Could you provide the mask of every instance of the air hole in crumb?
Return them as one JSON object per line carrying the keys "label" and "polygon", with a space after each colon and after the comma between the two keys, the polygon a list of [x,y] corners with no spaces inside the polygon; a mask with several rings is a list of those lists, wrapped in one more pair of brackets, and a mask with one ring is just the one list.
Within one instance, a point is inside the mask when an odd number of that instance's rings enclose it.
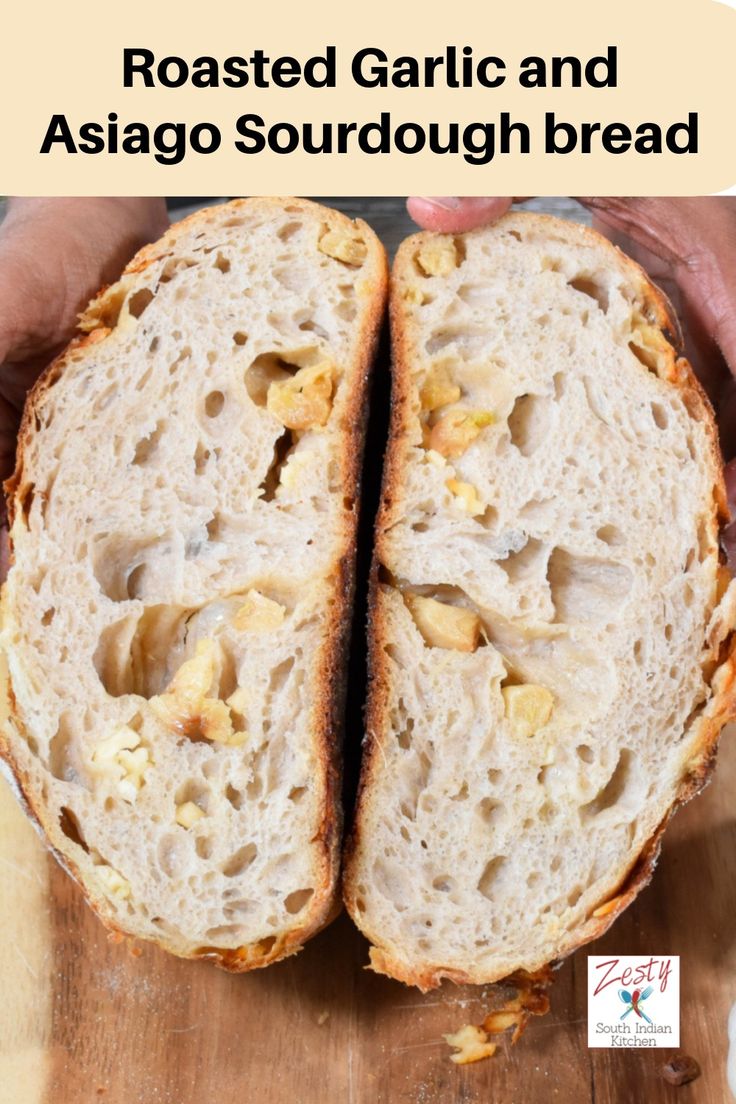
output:
{"label": "air hole in crumb", "polygon": [[211,454],[209,449],[200,441],[197,444],[194,455],[194,460],[195,474],[200,476],[204,472]]}
{"label": "air hole in crumb", "polygon": [[408,717],[403,728],[397,735],[397,742],[403,750],[407,750],[411,747],[412,739],[412,735],[414,728],[414,718]]}
{"label": "air hole in crumb", "polygon": [[128,311],[131,316],[137,319],[140,318],[143,313],[154,298],[154,292],[149,288],[143,288],[132,294],[128,300]]}
{"label": "air hole in crumb", "polygon": [[319,337],[326,341],[329,339],[329,334],[325,329],[313,320],[310,319],[300,323],[299,328],[302,331],[315,333]]}
{"label": "air hole in crumb", "polygon": [[608,524],[599,528],[596,532],[596,537],[604,543],[610,546],[617,546],[624,543],[623,533],[614,525]]}
{"label": "air hole in crumb", "polygon": [[302,911],[307,905],[314,893],[314,889],[312,887],[294,891],[286,896],[284,900],[284,905],[287,912],[293,915]]}
{"label": "air hole in crumb", "polygon": [[497,525],[499,516],[496,508],[490,505],[488,505],[482,514],[478,515],[474,518],[475,522],[487,530],[493,530]]}
{"label": "air hole in crumb", "polygon": [[477,808],[478,814],[483,822],[488,825],[496,823],[500,818],[503,812],[503,807],[501,803],[489,797],[484,797],[478,804]]}
{"label": "air hole in crumb", "polygon": [[496,856],[487,863],[479,880],[477,888],[482,895],[490,900],[492,895],[493,886],[506,860],[506,856]]}
{"label": "air hole in crumb", "polygon": [[54,607],[51,607],[45,610],[41,618],[41,622],[43,626],[49,626],[52,622],[54,618],[56,611]]}
{"label": "air hole in crumb", "polygon": [[26,525],[28,524],[29,515],[34,499],[35,487],[35,483],[27,483],[22,488],[17,497],[17,501],[20,508],[21,515]]}
{"label": "air hole in crumb", "polygon": [[281,382],[290,378],[298,371],[301,366],[288,360],[288,354],[280,352],[264,352],[254,359],[245,371],[244,380],[247,392],[252,401],[258,406],[262,407],[266,406],[269,389],[272,383]]}
{"label": "air hole in crumb", "polygon": [[73,732],[68,716],[65,711],[59,718],[56,730],[49,743],[48,764],[51,775],[61,781],[78,781],[77,774],[70,757],[70,750],[73,740]]}
{"label": "air hole in crumb", "polygon": [[580,812],[584,820],[590,819],[611,808],[620,802],[629,783],[632,769],[633,754],[629,749],[623,748],[620,752],[618,761],[615,768],[606,784],[592,801],[581,807]]}
{"label": "air hole in crumb", "polygon": [[551,423],[550,400],[547,396],[525,394],[518,397],[508,418],[508,425],[512,442],[525,457],[531,456],[540,446],[546,438]]}
{"label": "air hole in crumb", "polygon": [[661,430],[667,429],[669,422],[669,416],[667,410],[662,404],[655,402],[651,403],[651,410],[653,419],[656,426]]}
{"label": "air hole in crumb", "polygon": [[62,806],[60,810],[59,821],[60,828],[64,835],[72,842],[83,849],[88,855],[90,850],[83,835],[76,815],[67,806]]}
{"label": "air hole in crumb", "polygon": [[213,842],[210,836],[198,836],[195,840],[195,850],[198,857],[204,860],[210,860],[213,850]]}
{"label": "air hole in crumb", "polygon": [[265,502],[271,502],[274,498],[277,490],[280,485],[282,471],[296,442],[295,432],[286,428],[275,441],[273,457],[265,476],[260,485],[260,498]]}
{"label": "air hole in crumb", "polygon": [[156,451],[165,427],[165,420],[161,419],[156,425],[152,432],[138,442],[135,448],[132,464],[138,465],[142,465],[148,462]]}
{"label": "air hole in crumb", "polygon": [[229,273],[231,266],[231,262],[220,252],[218,252],[216,259],[214,263],[214,267],[224,274]]}
{"label": "air hole in crumb", "polygon": [[607,622],[621,614],[625,601],[631,590],[633,579],[632,573],[627,566],[613,561],[579,556],[558,547],[552,551],[548,562],[547,579],[558,622]]}
{"label": "air hole in crumb", "polygon": [[581,744],[576,747],[576,753],[581,760],[587,764],[594,762],[594,753],[590,746],[585,744]]}
{"label": "air hole in crumb", "polygon": [[307,791],[307,786],[300,786],[298,787],[293,787],[287,795],[289,800],[296,804],[300,802]]}
{"label": "air hole in crumb", "polygon": [[221,867],[222,872],[225,877],[233,877],[242,874],[252,863],[255,859],[257,854],[257,847],[255,843],[249,843],[236,851]]}
{"label": "air hole in crumb", "polygon": [[466,800],[469,794],[469,790],[467,782],[463,781],[458,791],[449,798],[454,802]]}
{"label": "air hole in crumb", "polygon": [[511,585],[516,586],[522,583],[533,575],[547,555],[547,546],[535,538],[529,538],[526,542],[518,551],[509,553],[504,559],[497,560],[497,566],[505,572]]}
{"label": "air hole in crumb", "polygon": [[180,785],[176,791],[174,798],[176,806],[187,803],[194,803],[204,810],[206,809],[209,790],[207,786],[198,781],[190,779]]}
{"label": "air hole in crumb", "polygon": [[222,391],[217,390],[211,392],[205,397],[204,406],[205,413],[208,417],[213,418],[218,417],[224,407],[225,397]]}
{"label": "air hole in crumb", "polygon": [[592,276],[585,274],[581,275],[568,281],[569,286],[580,293],[589,297],[596,301],[599,307],[604,314],[608,311],[609,299],[608,289]]}
{"label": "air hole in crumb", "polygon": [[225,790],[225,797],[234,809],[238,810],[242,807],[244,796],[242,792],[229,783],[228,783]]}
{"label": "air hole in crumb", "polygon": [[227,939],[235,939],[241,934],[241,926],[237,924],[227,924],[213,927],[208,929],[205,933],[206,938],[210,940]]}
{"label": "air hole in crumb", "polygon": [[542,258],[541,265],[542,272],[543,271],[561,272],[561,264],[558,258],[552,258],[546,256]]}
{"label": "air hole in crumb", "polygon": [[244,346],[248,339],[247,334],[241,331],[236,331],[233,335],[233,341],[235,345],[240,346]]}
{"label": "air hole in crumb", "polygon": [[650,372],[657,373],[659,361],[656,352],[638,344],[631,340],[628,344],[629,349],[639,362]]}
{"label": "air hole in crumb", "polygon": [[263,781],[260,776],[256,776],[246,785],[246,792],[249,799],[253,800],[259,797],[263,790]]}
{"label": "air hole in crumb", "polygon": [[276,943],[276,936],[269,936],[259,941],[257,948],[260,954],[264,956],[268,955],[273,949]]}
{"label": "air hole in crumb", "polygon": [[146,563],[141,563],[134,568],[129,574],[127,578],[126,589],[128,599],[138,599],[144,594],[145,590],[144,579],[149,567]]}
{"label": "air hole in crumb", "polygon": [[302,222],[295,220],[293,220],[288,222],[279,229],[276,236],[282,241],[287,241],[302,228]]}

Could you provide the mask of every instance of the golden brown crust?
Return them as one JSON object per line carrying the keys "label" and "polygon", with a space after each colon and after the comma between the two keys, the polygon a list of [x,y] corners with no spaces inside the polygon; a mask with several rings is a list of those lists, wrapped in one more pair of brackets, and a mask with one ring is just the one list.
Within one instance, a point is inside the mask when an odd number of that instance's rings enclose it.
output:
{"label": "golden brown crust", "polygon": [[[341,778],[339,736],[341,730],[346,674],[345,658],[348,646],[351,621],[360,472],[368,410],[367,386],[384,315],[388,277],[386,254],[371,228],[359,219],[354,224],[344,215],[307,200],[262,198],[236,200],[227,205],[234,215],[243,207],[257,205],[266,211],[282,211],[284,206],[319,215],[332,225],[357,225],[374,255],[378,272],[365,306],[357,346],[354,386],[344,420],[341,465],[343,494],[353,507],[345,516],[326,642],[317,661],[319,694],[313,708],[313,726],[324,787],[319,828],[311,843],[320,845],[319,882],[303,923],[281,936],[231,950],[203,947],[188,953],[161,940],[151,940],[182,957],[205,958],[230,971],[241,972],[266,966],[299,950],[305,942],[332,921],[341,908],[338,886],[342,816],[340,793]],[[86,331],[76,335],[64,351],[46,368],[27,398],[19,433],[15,471],[5,484],[11,530],[15,516],[22,508],[27,491],[23,476],[24,454],[34,433],[40,426],[40,413],[47,395],[62,374],[71,357],[86,347],[104,340],[111,331],[104,313],[105,291],[103,287],[79,321]],[[0,757],[8,763],[29,815],[40,825],[56,858],[80,884],[92,908],[112,931],[120,930],[109,915],[104,897],[95,897],[72,858],[53,844],[59,827],[49,821],[42,806],[32,801],[30,785],[15,760],[0,722]],[[141,248],[121,275],[121,279],[141,273],[174,246],[181,233],[207,220],[211,212],[206,208],[173,225],[159,241]],[[12,686],[7,680],[8,712],[16,729],[22,726],[12,701]]]}
{"label": "golden brown crust", "polygon": [[[379,595],[384,532],[397,520],[410,409],[410,365],[404,306],[394,282],[389,303],[392,343],[392,407],[381,498],[375,529],[374,556],[370,580],[368,630],[369,689],[366,710],[366,738],[354,820],[344,851],[343,896],[348,913],[371,942],[370,967],[375,971],[427,991],[448,979],[460,984],[503,981],[502,975],[475,976],[439,963],[416,967],[401,961],[381,944],[379,933],[367,930],[356,902],[357,894],[351,871],[360,843],[361,829],[372,781],[381,764],[378,734],[382,731],[389,680],[386,651],[387,626]],[[581,928],[560,947],[559,960],[603,934],[650,880],[660,851],[663,832],[673,813],[707,785],[715,765],[718,738],[723,725],[736,718],[736,634],[732,631],[715,649],[718,660],[711,683],[715,691],[703,716],[700,738],[687,767],[672,805],[606,902],[602,901]],[[639,291],[647,308],[648,321],[659,329],[674,351],[660,375],[680,390],[690,415],[706,426],[709,449],[709,464],[714,476],[711,536],[716,541],[719,529],[729,522],[722,459],[713,410],[704,390],[683,353],[681,328],[669,300],[649,279],[644,270],[594,230],[564,222],[565,233],[603,246],[617,263],[624,262],[630,274],[638,277]],[[394,263],[394,276],[417,246],[437,235],[421,233],[403,241]],[[533,221],[554,231],[561,222],[552,216],[513,212],[504,219]],[[545,961],[524,964],[530,972],[545,967]]]}

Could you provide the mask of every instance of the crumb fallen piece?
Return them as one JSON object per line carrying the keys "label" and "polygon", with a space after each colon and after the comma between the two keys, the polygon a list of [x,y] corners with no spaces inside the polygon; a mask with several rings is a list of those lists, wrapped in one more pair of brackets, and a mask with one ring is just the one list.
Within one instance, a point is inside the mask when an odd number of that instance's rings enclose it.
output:
{"label": "crumb fallen piece", "polygon": [[509,977],[506,983],[517,988],[517,994],[497,1009],[488,1014],[481,1025],[465,1025],[455,1033],[443,1036],[447,1043],[456,1049],[450,1060],[457,1064],[466,1064],[494,1056],[498,1044],[489,1041],[489,1036],[499,1035],[513,1027],[512,1045],[518,1041],[532,1015],[544,1015],[549,1011],[550,1003],[547,991],[553,980],[552,970],[546,967],[536,973],[530,974],[524,971],[519,971]]}
{"label": "crumb fallen piece", "polygon": [[468,1064],[493,1056],[497,1048],[497,1044],[489,1042],[486,1032],[480,1027],[473,1025],[464,1025],[456,1033],[444,1035],[444,1039],[456,1051],[449,1057],[452,1062],[458,1064]]}

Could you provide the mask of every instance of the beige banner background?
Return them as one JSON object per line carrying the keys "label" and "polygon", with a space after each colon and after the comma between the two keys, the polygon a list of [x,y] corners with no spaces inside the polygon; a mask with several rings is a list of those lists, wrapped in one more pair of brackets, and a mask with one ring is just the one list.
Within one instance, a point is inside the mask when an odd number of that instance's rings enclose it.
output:
{"label": "beige banner background", "polygon": [[[733,60],[736,53],[736,12],[711,0],[621,0],[604,6],[580,0],[514,0],[513,5],[456,0],[450,5],[402,5],[393,0],[374,0],[363,6],[342,2],[247,5],[233,0],[210,0],[195,12],[173,3],[128,0],[123,9],[112,10],[90,0],[63,5],[30,1],[14,7],[11,24],[5,26],[0,84],[0,187],[5,193],[34,194],[401,194],[704,194],[730,188],[736,180],[733,115]],[[361,123],[378,119],[382,111],[390,111],[394,122],[496,121],[503,110],[532,129],[532,152],[499,156],[486,166],[468,165],[460,155],[309,155],[305,153],[244,155],[235,149],[235,120],[243,113],[258,113],[267,123],[341,120]],[[331,44],[338,48],[337,89],[216,89],[122,88],[122,47],[149,48],[159,57],[175,53],[190,61],[203,54],[221,58],[262,48],[273,57],[288,54],[303,60]],[[52,114],[65,113],[75,133],[84,121],[106,122],[108,112],[117,111],[121,123],[214,122],[224,137],[219,152],[205,156],[189,152],[179,166],[157,164],[152,155],[68,154],[58,147],[43,157],[38,150]],[[506,59],[508,76],[502,89],[358,89],[350,80],[350,60],[360,48],[378,46],[389,55],[438,55],[449,45],[472,45],[476,59],[490,53]],[[543,118],[546,110],[569,122],[673,123],[699,112],[699,154],[605,154],[598,146],[592,154],[544,155]],[[610,44],[619,47],[618,89],[523,89],[516,82],[519,63],[526,55],[575,54],[583,59],[603,53]]]}

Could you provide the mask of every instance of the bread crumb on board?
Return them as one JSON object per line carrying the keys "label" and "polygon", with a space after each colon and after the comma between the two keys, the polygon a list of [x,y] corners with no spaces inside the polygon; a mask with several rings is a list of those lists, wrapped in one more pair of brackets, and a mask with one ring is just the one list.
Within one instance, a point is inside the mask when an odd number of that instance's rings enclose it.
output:
{"label": "bread crumb on board", "polygon": [[532,1015],[544,1015],[549,1011],[550,1003],[547,991],[553,980],[552,972],[548,967],[534,974],[519,971],[508,979],[508,983],[516,988],[516,995],[488,1014],[480,1025],[466,1024],[454,1033],[444,1035],[444,1039],[455,1051],[449,1059],[456,1064],[467,1064],[494,1056],[498,1045],[490,1040],[490,1036],[499,1035],[513,1028],[512,1045],[518,1041]]}

